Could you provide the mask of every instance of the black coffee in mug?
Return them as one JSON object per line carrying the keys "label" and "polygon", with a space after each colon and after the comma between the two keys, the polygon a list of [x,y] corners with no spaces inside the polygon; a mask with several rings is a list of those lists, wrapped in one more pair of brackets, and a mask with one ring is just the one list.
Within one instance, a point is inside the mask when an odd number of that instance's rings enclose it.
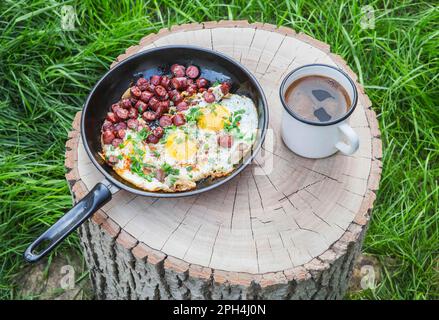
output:
{"label": "black coffee in mug", "polygon": [[316,75],[309,75],[293,81],[285,92],[285,101],[289,109],[303,119],[316,122],[329,122],[341,118],[349,109],[351,105],[351,101],[345,88],[333,79],[324,76]]}

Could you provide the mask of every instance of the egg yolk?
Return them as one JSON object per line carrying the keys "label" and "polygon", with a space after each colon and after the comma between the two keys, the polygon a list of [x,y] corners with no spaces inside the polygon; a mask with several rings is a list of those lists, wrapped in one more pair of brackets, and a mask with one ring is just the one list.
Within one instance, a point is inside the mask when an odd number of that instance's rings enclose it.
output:
{"label": "egg yolk", "polygon": [[189,159],[193,157],[197,152],[197,147],[196,143],[192,140],[188,138],[186,134],[178,132],[170,134],[166,142],[165,147],[168,154],[173,158],[179,161],[184,161]]}
{"label": "egg yolk", "polygon": [[221,105],[212,105],[212,106],[201,108],[200,110],[202,113],[198,120],[198,126],[202,129],[217,131],[223,130],[225,122],[228,122],[230,115],[230,113],[228,109]]}

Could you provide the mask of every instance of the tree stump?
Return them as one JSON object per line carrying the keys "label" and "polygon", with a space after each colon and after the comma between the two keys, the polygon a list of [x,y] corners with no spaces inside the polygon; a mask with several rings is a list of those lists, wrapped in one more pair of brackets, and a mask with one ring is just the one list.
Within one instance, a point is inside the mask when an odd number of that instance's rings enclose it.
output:
{"label": "tree stump", "polygon": [[[186,198],[166,199],[140,197],[121,190],[81,228],[79,232],[97,298],[102,299],[329,299],[342,298],[345,293],[355,257],[359,252],[369,219],[381,173],[381,144],[376,116],[362,87],[358,83],[359,103],[349,122],[360,137],[360,148],[352,157],[339,154],[323,159],[313,160],[299,157],[287,149],[280,137],[281,104],[278,94],[280,82],[289,71],[301,65],[316,62],[339,66],[356,81],[356,76],[341,57],[330,53],[329,46],[302,33],[296,34],[292,29],[259,23],[251,24],[245,21],[222,21],[177,26],[144,37],[137,46],[131,47],[111,66],[131,55],[153,47],[172,44],[191,44],[220,51],[240,61],[255,74],[264,89],[269,105],[272,148],[262,147],[262,155],[233,180],[212,191]],[[79,200],[103,177],[88,159],[80,139],[78,112],[68,139],[66,158],[67,176],[75,202]],[[272,161],[272,170],[261,173],[265,166],[264,161]]]}

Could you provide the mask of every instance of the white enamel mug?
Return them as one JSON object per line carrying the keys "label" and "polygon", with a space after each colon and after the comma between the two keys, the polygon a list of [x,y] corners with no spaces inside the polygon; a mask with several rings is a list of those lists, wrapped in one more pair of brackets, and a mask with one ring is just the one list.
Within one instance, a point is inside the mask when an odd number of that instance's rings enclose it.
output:
{"label": "white enamel mug", "polygon": [[[350,155],[357,151],[359,147],[359,140],[358,136],[353,129],[349,126],[348,121],[355,108],[357,103],[358,95],[354,82],[344,71],[332,66],[321,64],[312,64],[299,67],[288,74],[283,81],[280,87],[280,98],[284,108],[282,118],[282,127],[281,131],[283,140],[290,150],[301,156],[309,158],[323,158],[331,155],[339,151],[346,155]],[[349,109],[340,117],[327,122],[321,122],[308,120],[303,118],[289,108],[285,100],[285,93],[289,86],[295,81],[306,76],[313,76],[311,75],[328,77],[334,80],[344,87],[352,103]]]}

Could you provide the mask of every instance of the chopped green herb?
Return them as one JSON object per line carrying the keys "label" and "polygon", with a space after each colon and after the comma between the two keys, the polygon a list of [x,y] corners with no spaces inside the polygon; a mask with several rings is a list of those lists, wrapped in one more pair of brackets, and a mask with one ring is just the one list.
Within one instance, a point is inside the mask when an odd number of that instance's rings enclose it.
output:
{"label": "chopped green herb", "polygon": [[168,126],[164,128],[166,134],[167,133],[168,133],[176,129],[177,127],[174,125],[170,125],[172,126]]}
{"label": "chopped green herb", "polygon": [[158,158],[159,156],[160,158],[160,153],[158,151],[154,150],[153,153],[154,156]]}
{"label": "chopped green herb", "polygon": [[224,124],[224,129],[226,132],[230,132],[234,130],[237,130],[239,133],[239,121],[243,120],[241,114],[245,112],[244,108],[239,110],[235,111],[228,119],[229,121]]}
{"label": "chopped green herb", "polygon": [[141,149],[136,145],[133,146],[133,147],[135,154],[139,155],[139,156],[143,157],[145,153],[145,151]]}
{"label": "chopped green herb", "polygon": [[154,175],[152,173],[150,174],[146,174],[143,172],[143,168],[149,165],[143,164],[136,159],[135,157],[131,157],[131,164],[130,168],[132,172],[145,179],[149,182],[151,182]]}
{"label": "chopped green herb", "polygon": [[198,119],[202,116],[202,112],[199,107],[194,107],[189,110],[189,111],[186,115],[186,119],[188,122],[191,121],[198,121]]}
{"label": "chopped green herb", "polygon": [[147,138],[149,134],[149,130],[145,127],[141,129],[138,133],[138,138],[143,141],[143,140],[147,140],[145,139]]}
{"label": "chopped green herb", "polygon": [[123,156],[122,155],[118,155],[117,157],[119,160],[123,160]]}
{"label": "chopped green herb", "polygon": [[193,170],[193,167],[192,166],[188,166],[187,168],[186,166],[186,170],[189,172]]}
{"label": "chopped green herb", "polygon": [[178,178],[178,176],[170,175],[169,178],[169,182],[171,185],[172,186],[174,185]]}
{"label": "chopped green herb", "polygon": [[161,143],[159,144],[163,144],[166,143],[167,139],[167,138],[173,130],[174,131],[177,127],[174,125],[170,125],[172,126],[168,126],[164,128],[164,134],[162,138],[161,138],[159,142]]}
{"label": "chopped green herb", "polygon": [[175,169],[169,164],[165,162],[161,167],[165,174],[170,175],[179,175],[180,172],[179,169]]}

